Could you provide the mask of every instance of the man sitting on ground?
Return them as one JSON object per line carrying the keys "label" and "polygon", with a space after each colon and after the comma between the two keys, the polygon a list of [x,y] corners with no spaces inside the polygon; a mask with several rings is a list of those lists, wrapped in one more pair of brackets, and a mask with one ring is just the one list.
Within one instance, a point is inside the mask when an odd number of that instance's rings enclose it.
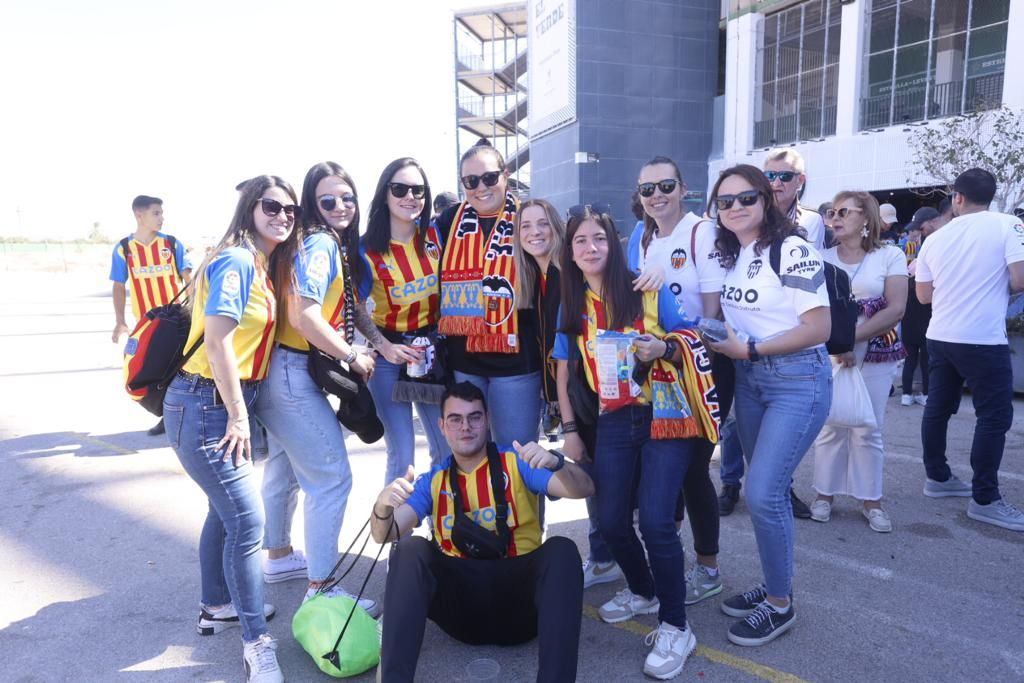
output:
{"label": "man sitting on ground", "polygon": [[[593,483],[585,473],[559,453],[547,451],[534,442],[507,449],[487,441],[487,412],[484,395],[474,384],[461,381],[442,395],[440,425],[453,454],[413,482],[414,471],[388,485],[378,496],[371,519],[373,536],[378,543],[401,538],[390,556],[384,604],[380,679],[389,683],[413,681],[428,616],[453,638],[469,644],[515,645],[539,636],[538,681],[572,681],[576,679],[578,646],[581,623],[583,581],[580,555],[574,543],[566,537],[552,537],[542,543],[539,517],[540,495],[579,499],[593,494]],[[407,534],[426,516],[432,516],[433,541]]]}

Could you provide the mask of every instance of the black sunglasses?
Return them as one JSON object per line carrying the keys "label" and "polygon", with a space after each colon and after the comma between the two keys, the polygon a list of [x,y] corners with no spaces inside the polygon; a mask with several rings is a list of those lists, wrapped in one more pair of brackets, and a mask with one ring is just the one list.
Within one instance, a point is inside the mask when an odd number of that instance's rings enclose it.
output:
{"label": "black sunglasses", "polygon": [[287,218],[293,220],[299,212],[299,206],[294,204],[284,205],[276,200],[268,198],[262,198],[257,201],[263,213],[269,217],[276,217],[283,210]]}
{"label": "black sunglasses", "polygon": [[764,175],[769,182],[773,182],[777,179],[784,183],[790,183],[798,174],[792,171],[764,171]]}
{"label": "black sunglasses", "polygon": [[412,185],[396,182],[389,182],[388,187],[393,197],[398,198],[403,198],[411,191],[414,199],[421,199],[425,196],[426,186],[421,184],[416,185]]}
{"label": "black sunglasses", "polygon": [[742,207],[750,207],[757,203],[760,193],[756,190],[749,190],[735,194],[719,195],[713,198],[710,207],[710,213],[712,217],[716,217],[720,212],[728,210],[733,207],[737,199]]}
{"label": "black sunglasses", "polygon": [[461,182],[465,189],[472,190],[476,189],[482,180],[486,187],[493,187],[498,183],[503,173],[503,170],[489,172],[479,175],[469,175],[461,177]]}
{"label": "black sunglasses", "polygon": [[318,197],[318,201],[319,205],[323,211],[328,212],[335,211],[339,204],[354,208],[357,203],[357,199],[355,195],[349,193],[339,196],[328,194]]}
{"label": "black sunglasses", "polygon": [[673,192],[679,183],[678,179],[666,179],[656,182],[639,183],[637,187],[638,192],[642,197],[647,198],[653,196],[656,187],[663,194],[669,194]]}
{"label": "black sunglasses", "polygon": [[592,214],[611,214],[611,208],[609,204],[605,203],[596,203],[592,204],[583,204],[570,207],[567,212],[567,218],[579,218],[585,215],[585,213],[588,209]]}

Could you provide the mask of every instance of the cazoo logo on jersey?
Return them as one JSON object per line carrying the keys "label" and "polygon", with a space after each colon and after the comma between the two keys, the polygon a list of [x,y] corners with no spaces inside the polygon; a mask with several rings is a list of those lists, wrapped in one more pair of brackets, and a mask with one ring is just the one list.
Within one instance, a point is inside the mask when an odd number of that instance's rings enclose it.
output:
{"label": "cazoo logo on jersey", "polygon": [[752,305],[758,301],[759,295],[757,289],[744,289],[739,287],[724,285],[722,289],[722,298],[731,301],[739,303],[744,302]]}

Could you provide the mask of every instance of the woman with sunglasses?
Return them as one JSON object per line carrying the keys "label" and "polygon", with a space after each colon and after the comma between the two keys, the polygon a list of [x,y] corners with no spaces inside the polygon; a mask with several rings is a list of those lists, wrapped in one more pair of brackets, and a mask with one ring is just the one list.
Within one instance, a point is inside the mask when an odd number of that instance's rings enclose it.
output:
{"label": "woman with sunglasses", "polygon": [[[643,224],[634,229],[628,248],[630,270],[641,274],[634,282],[634,289],[651,290],[667,285],[675,297],[677,304],[688,318],[717,318],[721,316],[720,294],[725,272],[719,261],[715,224],[685,210],[684,199],[687,187],[675,162],[669,158],[658,155],[641,167],[637,189],[645,214]],[[710,477],[710,462],[716,445],[711,440],[700,440],[695,445],[693,458],[683,485],[682,502],[689,514],[696,559],[687,576],[687,605],[694,604],[722,592],[722,581],[718,568],[720,522],[717,492]],[[735,372],[731,358],[715,353],[712,366],[722,422],[728,417],[735,381]],[[677,520],[683,520],[683,508],[680,504],[676,513]]]}
{"label": "woman with sunglasses", "polygon": [[[263,496],[267,515],[265,580],[272,583],[307,576],[308,584],[304,599],[310,599],[328,579],[337,560],[339,535],[353,480],[342,429],[327,396],[308,373],[308,356],[310,345],[342,360],[365,378],[373,372],[374,360],[352,347],[356,304],[348,263],[359,264],[359,259],[346,259],[346,253],[356,254],[352,236],[358,239],[358,206],[353,179],[339,164],[324,161],[311,167],[305,177],[302,193],[302,245],[294,260],[294,280],[289,291],[287,313],[281,317],[267,389],[256,402],[257,415],[268,431],[270,451],[264,474]],[[298,487],[305,493],[304,514],[305,549],[308,559],[292,547],[289,535]],[[358,603],[374,617],[380,611],[374,600],[362,599]],[[338,585],[329,594],[349,595]]]}
{"label": "woman with sunglasses", "polygon": [[[686,623],[684,560],[674,521],[675,509],[696,441],[690,438],[654,438],[653,381],[666,371],[664,365],[646,369],[646,379],[630,369],[620,350],[608,347],[608,332],[639,333],[631,342],[639,368],[661,359],[677,365],[683,359],[683,348],[674,339],[665,339],[668,332],[691,326],[681,315],[671,290],[640,292],[633,289],[633,273],[629,270],[612,218],[601,204],[571,208],[567,231],[568,246],[562,252],[562,299],[559,331],[552,356],[560,361],[558,387],[562,414],[568,424],[575,418],[568,395],[568,361],[578,353],[589,388],[605,397],[613,393],[621,397],[615,408],[608,407],[596,420],[596,451],[592,468],[596,489],[598,524],[603,538],[629,584],[599,609],[600,618],[608,623],[619,623],[640,614],[658,614],[659,626],[646,640],[654,645],[643,666],[644,674],[663,680],[678,675],[697,641]],[[606,364],[598,365],[598,356],[612,358],[618,371],[609,375]],[[638,504],[642,545],[633,527],[633,509]],[[706,407],[694,405],[692,412],[707,415]],[[633,389],[637,380],[641,382],[638,393]]]}
{"label": "woman with sunglasses", "polygon": [[201,608],[197,628],[200,635],[211,635],[231,626],[241,626],[247,680],[268,683],[284,680],[275,656],[276,644],[267,631],[266,621],[274,615],[274,607],[264,604],[264,590],[260,575],[260,551],[264,521],[251,460],[254,404],[264,387],[278,312],[282,310],[292,275],[292,259],[298,247],[294,224],[298,209],[292,186],[276,176],[260,176],[251,180],[242,191],[229,229],[198,270],[192,282],[193,316],[185,349],[196,349],[169,386],[164,401],[164,415],[168,438],[185,471],[207,495],[209,507],[199,542]]}
{"label": "woman with sunglasses", "polygon": [[[747,478],[747,501],[760,556],[765,583],[721,603],[726,615],[743,618],[729,629],[728,639],[737,645],[752,646],[769,642],[793,626],[795,614],[791,601],[794,534],[789,486],[792,474],[823,425],[831,404],[831,369],[824,345],[832,329],[822,258],[775,204],[771,185],[759,168],[742,164],[723,171],[713,188],[708,212],[718,223],[718,245],[726,275],[720,299],[727,324],[727,338],[711,347],[736,361],[735,413],[740,440],[750,462]],[[780,255],[778,272],[770,262],[773,242]]]}
{"label": "woman with sunglasses", "polygon": [[[439,426],[440,410],[437,400],[443,389],[443,382],[426,383],[420,373],[434,356],[427,357],[426,346],[412,346],[413,340],[426,340],[435,345],[440,298],[438,277],[441,243],[437,230],[430,226],[431,194],[425,174],[416,159],[405,157],[390,162],[381,173],[370,207],[367,231],[361,240],[362,278],[359,284],[360,300],[373,302],[372,319],[384,339],[377,349],[380,355],[369,383],[378,414],[384,426],[387,457],[385,484],[401,478],[414,463],[415,445],[412,410],[414,404],[428,442],[431,462],[436,464],[446,453],[446,442]],[[413,396],[400,396],[393,391],[399,382],[413,392]],[[418,398],[414,401],[395,399]]]}
{"label": "woman with sunglasses", "polygon": [[509,179],[501,154],[490,145],[477,145],[466,151],[460,161],[461,182],[465,190],[466,200],[441,214],[438,224],[444,247],[441,270],[441,302],[439,329],[447,338],[448,359],[457,382],[469,381],[481,388],[487,399],[492,440],[500,444],[525,443],[536,440],[540,419],[541,386],[543,365],[539,346],[532,341],[538,337],[537,315],[533,309],[518,307],[518,277],[513,239],[518,200],[509,189]]}
{"label": "woman with sunglasses", "polygon": [[906,258],[900,247],[881,244],[882,225],[877,200],[867,192],[839,192],[826,214],[838,245],[825,251],[822,257],[850,275],[851,287],[860,309],[854,351],[833,357],[833,364],[859,368],[873,406],[877,426],[849,428],[825,425],[815,441],[814,458],[814,487],[818,496],[811,506],[812,520],[829,522],[834,495],[848,495],[862,501],[862,513],[873,531],[883,533],[892,531],[890,516],[881,508],[884,456],[882,430],[891,383],[898,363],[906,354],[895,329],[902,318],[907,303],[908,275]]}

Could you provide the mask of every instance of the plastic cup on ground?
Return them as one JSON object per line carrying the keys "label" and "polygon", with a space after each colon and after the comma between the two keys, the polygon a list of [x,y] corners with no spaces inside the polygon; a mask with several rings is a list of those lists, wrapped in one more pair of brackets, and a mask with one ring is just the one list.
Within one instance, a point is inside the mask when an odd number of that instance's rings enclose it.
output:
{"label": "plastic cup on ground", "polygon": [[479,658],[470,661],[466,668],[466,672],[469,681],[475,682],[482,681],[497,681],[501,670],[500,666],[497,661],[487,658]]}

